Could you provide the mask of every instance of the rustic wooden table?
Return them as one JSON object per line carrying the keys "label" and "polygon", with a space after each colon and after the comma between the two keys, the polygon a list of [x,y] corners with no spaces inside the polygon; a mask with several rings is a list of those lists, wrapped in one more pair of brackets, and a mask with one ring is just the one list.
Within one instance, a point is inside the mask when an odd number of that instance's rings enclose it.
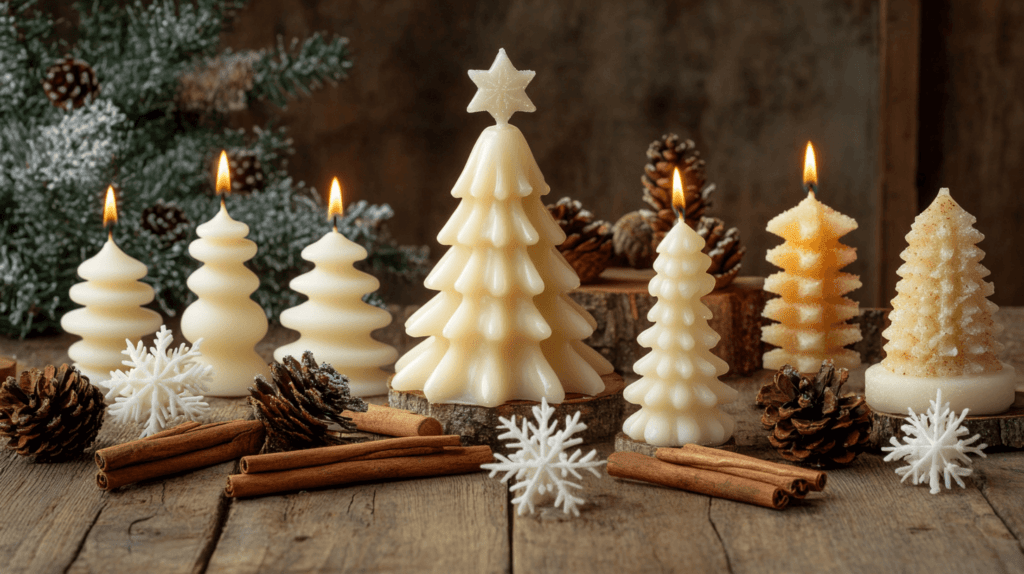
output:
{"label": "rustic wooden table", "polygon": [[[998,452],[977,461],[965,488],[930,495],[927,487],[904,486],[879,454],[865,453],[847,468],[831,472],[827,489],[781,512],[640,483],[624,482],[604,476],[585,480],[587,503],[578,519],[547,509],[533,516],[516,516],[505,486],[484,474],[371,484],[245,500],[226,500],[221,491],[236,462],[105,493],[95,487],[96,465],[88,458],[61,464],[33,464],[5,451],[0,458],[0,572],[241,572],[427,571],[432,572],[643,572],[666,571],[721,572],[1024,572],[1024,452]],[[760,382],[770,374],[728,380],[741,391],[741,399],[727,409],[738,418],[737,445],[742,452],[775,459],[763,437],[753,399]],[[72,338],[63,336],[22,342],[0,339],[0,354],[17,354],[23,367],[66,361],[65,349]],[[1002,309],[996,318],[1004,325],[1005,358],[1024,374],[1024,308]],[[250,414],[243,400],[213,400],[215,419],[244,418]],[[107,423],[98,440],[101,447],[132,439],[137,430]],[[595,445],[604,457],[613,449],[608,443]]]}

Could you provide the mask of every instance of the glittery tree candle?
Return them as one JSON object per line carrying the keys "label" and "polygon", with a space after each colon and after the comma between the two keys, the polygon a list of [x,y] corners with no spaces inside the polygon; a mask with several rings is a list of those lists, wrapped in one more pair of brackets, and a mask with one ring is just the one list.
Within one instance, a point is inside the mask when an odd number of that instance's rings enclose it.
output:
{"label": "glittery tree candle", "polygon": [[[364,302],[361,297],[378,289],[380,283],[376,278],[354,268],[353,263],[366,259],[367,251],[338,232],[336,227],[301,252],[303,259],[315,263],[314,269],[290,281],[292,289],[309,297],[308,301],[283,312],[280,319],[283,326],[299,331],[302,336],[296,341],[280,347],[273,354],[279,363],[287,354],[299,358],[305,350],[312,351],[318,362],[330,364],[338,372],[348,377],[351,394],[362,397],[387,394],[387,375],[380,367],[394,362],[398,354],[394,348],[371,338],[371,331],[387,326],[392,320],[389,312]],[[328,217],[333,218],[342,214],[340,183],[335,177],[331,188]]]}
{"label": "glittery tree candle", "polygon": [[986,298],[994,293],[993,284],[983,280],[990,272],[980,263],[985,253],[975,245],[985,237],[972,226],[977,220],[953,200],[948,189],[943,188],[931,205],[916,218],[907,237],[908,247],[900,254],[905,263],[896,272],[901,278],[889,317],[891,324],[884,332],[886,359],[867,370],[865,396],[869,406],[878,411],[905,414],[910,407],[917,413],[924,412],[939,390],[954,412],[970,408],[970,414],[995,414],[1007,410],[1015,400],[1015,370],[996,358],[1003,346],[995,340],[998,326],[991,317],[998,307]]}
{"label": "glittery tree candle", "polygon": [[[182,313],[181,332],[193,344],[202,337],[202,357],[197,361],[214,366],[214,371],[208,394],[214,396],[245,396],[258,373],[270,378],[269,366],[253,349],[266,333],[268,324],[264,310],[249,297],[259,286],[259,278],[243,265],[257,253],[257,244],[245,238],[250,230],[246,224],[235,220],[229,215],[222,195],[219,213],[196,229],[199,238],[189,245],[190,255],[205,264],[188,277],[187,285],[199,298]],[[217,194],[229,193],[231,188],[226,154],[221,152],[217,182]]]}
{"label": "glittery tree candle", "polygon": [[[144,264],[124,253],[113,240],[111,228],[107,241],[97,255],[83,262],[78,268],[78,274],[87,281],[73,285],[69,293],[71,299],[85,307],[70,311],[61,318],[61,325],[65,331],[81,336],[82,340],[75,343],[67,351],[77,368],[95,384],[110,379],[110,372],[121,369],[126,339],[136,345],[142,337],[156,331],[162,323],[159,313],[140,307],[154,300],[154,289],[138,280],[146,276],[148,269]],[[118,218],[113,187],[108,187],[105,201],[103,222],[104,226],[115,224]]]}
{"label": "glittery tree candle", "polygon": [[595,395],[605,389],[601,376],[613,372],[611,364],[582,342],[597,326],[593,318],[566,294],[579,285],[579,278],[556,249],[566,237],[540,200],[550,191],[522,133],[507,121],[515,111],[535,111],[524,90],[535,72],[516,70],[502,49],[489,70],[468,72],[479,89],[467,111],[489,111],[498,124],[483,131],[451,193],[462,201],[437,238],[441,244],[451,246],[425,280],[425,287],[441,292],[408,319],[405,330],[412,337],[429,337],[398,360],[392,386],[397,391],[422,390],[430,403],[461,403],[492,407],[516,399],[561,403],[567,391]]}
{"label": "glittery tree candle", "polygon": [[780,347],[763,354],[764,369],[777,370],[788,364],[803,373],[816,373],[824,359],[832,359],[836,367],[852,369],[860,364],[859,353],[844,347],[861,340],[860,326],[848,324],[848,320],[858,315],[858,304],[844,295],[862,286],[858,276],[839,271],[856,259],[856,250],[840,243],[839,238],[857,228],[857,222],[816,200],[817,178],[813,149],[809,142],[805,158],[804,183],[809,195],[795,207],[769,220],[767,231],[784,238],[785,243],[767,251],[767,261],[783,269],[765,279],[764,290],[781,296],[767,302],[763,315],[778,322],[762,328],[762,341]]}
{"label": "glittery tree candle", "polygon": [[[632,439],[656,446],[679,446],[690,443],[716,446],[725,442],[732,436],[735,424],[732,417],[720,411],[718,406],[736,400],[737,392],[717,379],[728,371],[728,365],[710,351],[721,337],[707,324],[712,315],[700,298],[714,290],[715,280],[707,271],[712,259],[703,253],[704,240],[680,218],[657,247],[657,257],[653,264],[656,274],[649,283],[649,293],[658,299],[647,315],[653,325],[637,337],[638,344],[652,350],[634,364],[634,371],[642,377],[629,385],[624,392],[624,399],[642,407],[624,422],[623,431]],[[674,174],[673,203],[677,213],[685,213],[681,178],[677,168]]]}

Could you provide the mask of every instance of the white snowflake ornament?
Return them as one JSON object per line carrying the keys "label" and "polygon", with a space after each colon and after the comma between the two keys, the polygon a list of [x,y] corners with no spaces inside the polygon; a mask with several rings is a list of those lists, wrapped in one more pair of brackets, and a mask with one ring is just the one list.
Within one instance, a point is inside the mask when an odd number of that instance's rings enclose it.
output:
{"label": "white snowflake ornament", "polygon": [[941,491],[940,471],[944,477],[945,489],[951,489],[951,478],[962,488],[966,487],[961,478],[972,474],[971,461],[967,455],[971,453],[985,457],[983,450],[988,444],[973,445],[981,436],[977,434],[966,440],[958,438],[970,432],[961,424],[969,412],[966,408],[958,416],[949,409],[949,403],[942,403],[941,390],[939,390],[936,399],[930,402],[930,407],[924,415],[918,415],[908,408],[909,417],[901,429],[905,436],[903,445],[894,436],[890,440],[892,447],[882,447],[883,451],[891,452],[884,459],[885,461],[904,460],[910,464],[894,470],[902,478],[901,483],[911,476],[913,484],[921,484],[927,478],[933,495]]}
{"label": "white snowflake ornament", "polygon": [[480,465],[485,469],[491,470],[490,476],[494,477],[499,472],[506,472],[501,481],[506,482],[514,476],[515,482],[508,490],[519,494],[511,502],[517,506],[517,515],[532,514],[543,496],[553,493],[557,494],[554,507],[561,506],[564,513],[579,516],[578,505],[586,501],[573,493],[583,488],[571,479],[582,479],[581,470],[587,470],[599,477],[598,467],[607,462],[596,460],[597,451],[593,450],[584,457],[580,449],[569,455],[566,450],[581,443],[581,438],[571,436],[587,428],[586,424],[579,422],[580,414],[579,410],[571,417],[567,416],[564,430],[558,431],[550,420],[555,411],[543,398],[541,404],[532,408],[535,424],[524,419],[521,428],[516,426],[515,415],[511,420],[500,417],[501,425],[509,431],[499,436],[499,440],[513,439],[509,446],[518,450],[508,457],[495,453],[495,457],[499,462]]}
{"label": "white snowflake ornament", "polygon": [[145,437],[185,421],[203,421],[211,410],[202,395],[212,377],[213,367],[195,361],[201,354],[199,350],[202,339],[197,340],[190,349],[183,343],[176,349],[169,351],[173,336],[166,326],[161,326],[154,339],[155,347],[147,350],[141,341],[134,348],[129,340],[123,353],[130,358],[122,363],[131,368],[127,373],[120,370],[111,372],[111,380],[99,384],[108,388],[105,397],[107,401],[114,400],[108,411],[115,422],[130,422],[147,424],[139,437]]}

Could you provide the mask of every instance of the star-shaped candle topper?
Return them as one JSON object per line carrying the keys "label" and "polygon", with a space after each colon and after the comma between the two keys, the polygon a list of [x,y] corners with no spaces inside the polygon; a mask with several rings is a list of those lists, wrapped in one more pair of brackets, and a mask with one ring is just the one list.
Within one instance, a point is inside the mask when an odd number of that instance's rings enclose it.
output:
{"label": "star-shaped candle topper", "polygon": [[468,72],[471,79],[478,87],[478,91],[468,106],[467,112],[487,111],[493,116],[499,126],[507,125],[509,119],[516,111],[532,112],[537,109],[525,92],[526,87],[535,75],[535,71],[519,71],[513,66],[502,47],[489,70],[472,70]]}

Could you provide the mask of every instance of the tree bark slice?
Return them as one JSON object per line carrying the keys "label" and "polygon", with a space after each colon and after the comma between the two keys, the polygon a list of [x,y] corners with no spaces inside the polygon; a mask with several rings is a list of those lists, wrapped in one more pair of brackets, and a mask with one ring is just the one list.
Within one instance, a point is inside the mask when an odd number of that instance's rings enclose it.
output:
{"label": "tree bark slice", "polygon": [[18,377],[16,359],[0,356],[0,383],[6,381],[7,377]]}
{"label": "tree bark slice", "polygon": [[[511,401],[497,407],[443,403],[431,404],[420,391],[403,392],[390,389],[389,394],[389,406],[434,418],[442,424],[444,434],[462,436],[464,445],[490,445],[495,452],[507,454],[506,441],[499,441],[498,436],[506,432],[499,419],[516,416],[517,423],[524,418],[533,421],[532,409],[538,402],[521,400]],[[560,428],[564,425],[564,419],[577,411],[581,412],[581,421],[587,425],[587,429],[576,435],[586,443],[597,442],[612,436],[621,429],[624,406],[622,395],[625,384],[623,377],[616,372],[602,377],[606,387],[600,395],[592,396],[569,393],[561,404],[555,405],[555,413],[552,420],[557,420]]]}
{"label": "tree bark slice", "polygon": [[[1024,449],[1024,408],[1017,407],[998,415],[967,416],[963,423],[969,431],[968,437],[978,433],[981,437],[979,442],[987,444],[989,448],[995,447],[1018,450]],[[872,415],[873,424],[869,444],[873,448],[889,446],[891,436],[901,440],[904,436],[901,427],[909,416],[875,411]]]}

